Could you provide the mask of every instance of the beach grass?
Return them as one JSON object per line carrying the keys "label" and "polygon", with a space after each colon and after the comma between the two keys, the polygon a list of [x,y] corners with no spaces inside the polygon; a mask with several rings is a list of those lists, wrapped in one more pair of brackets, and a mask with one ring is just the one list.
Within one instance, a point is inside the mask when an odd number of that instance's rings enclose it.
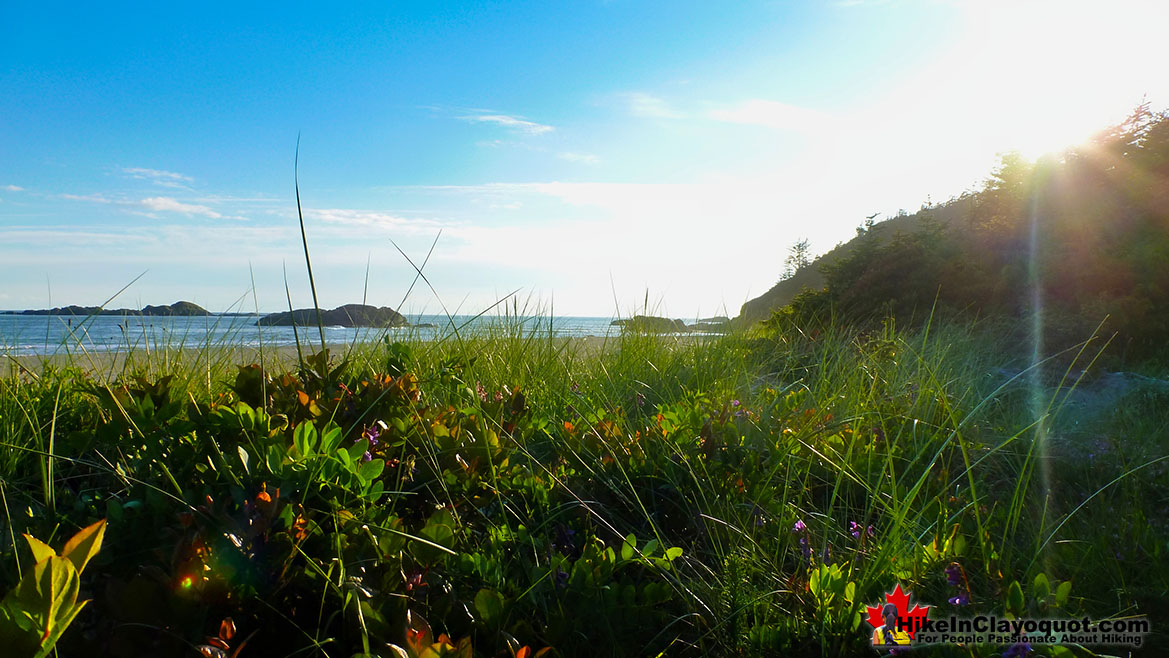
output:
{"label": "beach grass", "polygon": [[[624,333],[603,339],[562,339],[519,317],[484,330],[332,346],[328,358],[272,349],[248,352],[231,344],[98,355],[81,352],[24,365],[0,381],[4,523],[0,573],[10,586],[30,560],[19,537],[24,531],[50,542],[100,518],[109,519],[105,548],[86,574],[91,604],[61,641],[62,651],[99,638],[107,655],[196,650],[227,616],[252,640],[241,655],[393,655],[392,643],[410,655],[462,651],[491,656],[553,648],[558,655],[837,655],[870,652],[868,614],[897,583],[938,615],[975,613],[1108,618],[1149,615],[1155,635],[1165,622],[1169,571],[1165,566],[1166,393],[1148,378],[1092,409],[1100,340],[1037,365],[1028,363],[987,323],[900,330],[890,324],[865,332],[828,325],[703,337]],[[1009,646],[946,648],[955,655],[995,656]]]}

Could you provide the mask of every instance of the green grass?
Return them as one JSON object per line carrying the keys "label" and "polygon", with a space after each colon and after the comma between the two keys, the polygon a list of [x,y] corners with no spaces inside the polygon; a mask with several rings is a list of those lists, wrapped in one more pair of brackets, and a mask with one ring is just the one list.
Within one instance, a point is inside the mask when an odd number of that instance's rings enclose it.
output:
{"label": "green grass", "polygon": [[[1075,404],[1093,391],[1094,368],[1081,383],[1062,374],[1092,364],[1100,340],[1031,371],[989,323],[861,332],[832,326],[699,338],[622,334],[600,343],[551,337],[516,309],[490,330],[460,332],[443,340],[341,345],[328,363],[307,356],[283,370],[271,350],[261,354],[269,372],[239,368],[244,353],[228,343],[181,350],[131,345],[113,372],[81,352],[41,371],[0,378],[0,462],[5,526],[0,533],[0,585],[9,587],[29,560],[20,532],[52,542],[99,518],[109,518],[105,547],[87,571],[83,593],[93,600],[59,644],[64,656],[84,649],[98,655],[192,655],[229,615],[249,642],[239,655],[394,655],[387,642],[424,656],[423,639],[441,656],[443,632],[483,657],[553,647],[558,655],[871,655],[866,610],[898,583],[938,613],[1005,612],[1012,583],[1020,582],[1026,612],[1038,616],[1151,616],[1154,633],[1145,643],[1163,641],[1169,585],[1166,474],[1167,393],[1147,381],[1091,414]],[[1006,648],[948,648],[952,655],[996,656]],[[958,563],[963,585],[949,585],[944,568]],[[964,591],[972,601],[961,609],[946,601]],[[1071,581],[1070,597],[1054,594],[1063,581]],[[376,427],[378,444],[361,443]]]}

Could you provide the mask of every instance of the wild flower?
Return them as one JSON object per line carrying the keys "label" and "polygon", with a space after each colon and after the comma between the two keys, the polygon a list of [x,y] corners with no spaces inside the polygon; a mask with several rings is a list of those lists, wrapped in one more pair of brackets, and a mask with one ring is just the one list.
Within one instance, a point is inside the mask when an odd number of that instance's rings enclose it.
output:
{"label": "wild flower", "polygon": [[951,605],[962,606],[968,605],[970,602],[970,595],[964,589],[955,596],[948,599],[948,601]]}
{"label": "wild flower", "polygon": [[956,586],[962,585],[964,580],[963,571],[961,565],[956,562],[951,562],[944,570],[949,585]]}
{"label": "wild flower", "polygon": [[799,539],[798,541],[802,555],[806,560],[810,560],[812,555],[812,551],[806,525],[802,519],[796,521],[793,526],[793,532],[799,534]]}
{"label": "wild flower", "polygon": [[1002,658],[1023,658],[1034,651],[1028,642],[1020,642],[1012,645],[1005,651],[1002,654]]}
{"label": "wild flower", "polygon": [[637,392],[635,398],[635,402],[638,407],[644,406],[646,402],[646,398],[644,394]]}
{"label": "wild flower", "polygon": [[370,447],[376,447],[379,443],[379,439],[383,431],[387,430],[388,427],[384,421],[378,420],[367,428],[363,430],[361,437],[368,440]]}
{"label": "wild flower", "polygon": [[484,386],[478,381],[476,381],[476,393],[479,398],[481,402],[487,402],[488,398],[487,392]]}

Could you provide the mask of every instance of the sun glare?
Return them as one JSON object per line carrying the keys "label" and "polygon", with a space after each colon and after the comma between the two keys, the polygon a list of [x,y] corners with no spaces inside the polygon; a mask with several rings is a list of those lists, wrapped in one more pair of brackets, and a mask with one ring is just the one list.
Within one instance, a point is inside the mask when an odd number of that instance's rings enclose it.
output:
{"label": "sun glare", "polygon": [[1014,150],[1031,159],[1082,143],[1099,130],[1122,120],[1145,95],[1164,98],[1167,84],[1160,68],[1164,61],[1156,32],[1169,16],[1169,12],[1163,4],[1139,0],[1122,0],[1110,3],[1050,2],[980,2],[969,10],[967,36],[950,58],[951,92],[966,123],[985,126],[975,134],[998,150]]}

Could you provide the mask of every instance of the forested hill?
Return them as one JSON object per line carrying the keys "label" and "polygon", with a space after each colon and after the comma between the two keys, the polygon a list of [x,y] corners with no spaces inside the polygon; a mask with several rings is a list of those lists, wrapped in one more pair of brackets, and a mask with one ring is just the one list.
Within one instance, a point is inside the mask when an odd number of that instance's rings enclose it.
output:
{"label": "forested hill", "polygon": [[1103,132],[1086,144],[1033,164],[1015,155],[1006,155],[981,190],[921,211],[858,229],[858,235],[744,305],[738,321],[745,324],[761,320],[804,319],[829,313],[838,321],[863,322],[889,315],[908,321],[927,317],[936,304],[936,312],[1019,317],[1032,312],[1035,298],[1040,300],[1051,337],[1085,337],[1107,315],[1106,333],[1117,332],[1127,348],[1156,349],[1169,333],[1169,113],[1155,113],[1144,104],[1123,124]]}

